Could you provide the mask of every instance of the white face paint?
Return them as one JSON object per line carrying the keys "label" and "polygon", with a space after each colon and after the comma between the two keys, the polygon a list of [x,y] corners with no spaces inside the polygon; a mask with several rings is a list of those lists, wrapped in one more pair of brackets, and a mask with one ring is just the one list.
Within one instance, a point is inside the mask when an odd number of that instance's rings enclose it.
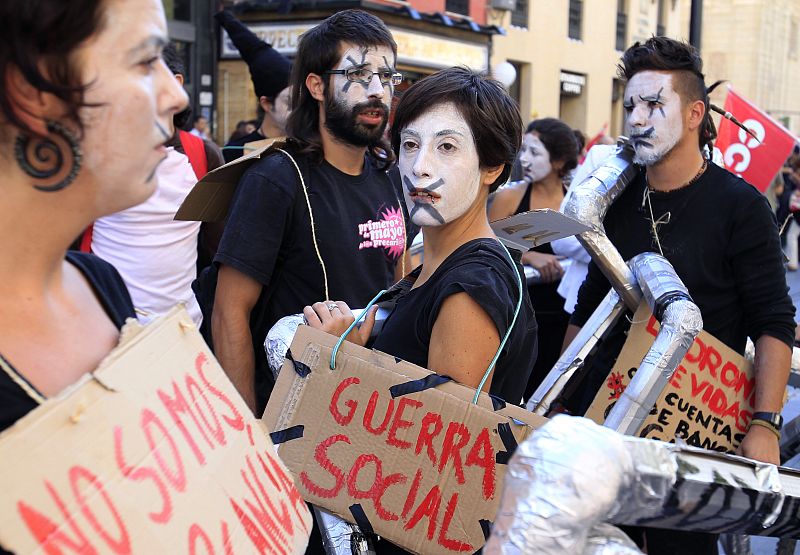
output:
{"label": "white face paint", "polygon": [[399,167],[403,183],[404,196],[413,222],[421,226],[440,226],[451,222],[464,215],[477,198],[482,178],[479,160],[472,131],[454,103],[438,104],[422,114],[401,131],[401,143],[399,157]]}
{"label": "white face paint", "polygon": [[360,46],[344,43],[342,57],[333,69],[334,71],[351,69],[375,72],[371,78],[351,81],[344,74],[331,74],[326,98],[326,125],[335,136],[348,143],[365,146],[377,140],[383,133],[387,124],[394,87],[391,83],[382,83],[378,73],[385,72],[394,73],[395,58],[390,48],[385,46]]}
{"label": "white face paint", "polygon": [[670,73],[657,71],[642,71],[634,75],[627,84],[624,95],[624,107],[626,114],[626,132],[634,147],[634,162],[646,166],[656,164],[667,156],[683,136],[683,104],[672,83],[673,77]]}
{"label": "white face paint", "polygon": [[549,175],[553,170],[549,153],[539,137],[537,133],[529,133],[524,135],[522,146],[520,153],[520,162],[526,176],[530,178],[532,182],[539,182]]}

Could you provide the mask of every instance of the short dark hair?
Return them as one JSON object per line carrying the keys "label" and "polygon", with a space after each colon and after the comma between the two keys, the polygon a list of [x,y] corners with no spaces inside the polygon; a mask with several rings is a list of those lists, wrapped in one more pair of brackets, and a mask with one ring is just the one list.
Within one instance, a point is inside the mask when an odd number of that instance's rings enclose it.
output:
{"label": "short dark hair", "polygon": [[[319,103],[311,95],[305,84],[308,74],[313,73],[319,75],[333,68],[340,58],[341,45],[346,42],[359,46],[383,46],[390,47],[396,60],[397,46],[389,30],[379,18],[364,11],[351,9],[336,13],[302,35],[299,43],[290,78],[292,89],[292,110],[287,121],[287,136],[297,143],[303,153],[310,154],[317,162],[324,158],[319,128]],[[370,153],[375,154],[375,147],[389,155],[388,146],[380,142],[369,149]],[[330,80],[325,79],[326,90]]]}
{"label": "short dark hair", "polygon": [[[16,67],[30,84],[40,91],[54,95],[64,103],[66,111],[66,119],[76,125],[80,133],[84,129],[78,113],[80,109],[89,105],[83,99],[89,84],[82,81],[82,68],[78,67],[72,54],[82,44],[93,35],[102,31],[105,24],[105,2],[100,0],[4,0],[0,4],[0,71],[0,76],[6,76],[10,67]],[[28,133],[33,132],[14,111],[20,107],[14,105],[5,87],[0,87],[0,115],[4,121]]]}
{"label": "short dark hair", "polygon": [[698,51],[689,44],[662,36],[654,36],[643,43],[637,42],[625,51],[617,67],[618,76],[627,81],[640,71],[668,71],[674,74],[673,85],[685,105],[698,100],[705,103],[705,116],[700,128],[699,139],[699,147],[709,146],[716,137],[716,129],[710,114],[708,94],[702,69],[703,63]]}
{"label": "short dark hair", "polygon": [[417,82],[404,92],[397,106],[391,130],[391,143],[395,154],[399,155],[401,131],[413,121],[435,106],[451,102],[457,107],[472,131],[481,168],[491,168],[504,164],[505,168],[489,188],[491,193],[507,180],[521,143],[522,123],[518,106],[499,82],[464,67],[453,67],[438,72]]}
{"label": "short dark hair", "polygon": [[557,118],[542,118],[530,122],[525,130],[526,134],[535,132],[547,150],[551,161],[563,161],[564,165],[558,173],[559,177],[564,177],[572,170],[577,167],[579,151],[579,145],[574,132],[567,124]]}
{"label": "short dark hair", "polygon": [[[162,57],[169,70],[175,75],[181,75],[186,77],[185,70],[185,65],[184,61],[173,42],[169,42],[164,48],[162,52]],[[176,130],[182,130],[187,126],[191,118],[193,110],[190,103],[184,110],[173,115],[173,124]]]}

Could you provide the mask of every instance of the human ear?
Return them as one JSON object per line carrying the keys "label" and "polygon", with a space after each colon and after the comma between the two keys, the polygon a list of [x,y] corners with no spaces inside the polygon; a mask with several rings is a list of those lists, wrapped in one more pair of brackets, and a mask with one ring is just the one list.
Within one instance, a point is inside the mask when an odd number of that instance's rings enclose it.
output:
{"label": "human ear", "polygon": [[490,186],[494,183],[505,168],[505,163],[495,167],[485,169],[481,172],[483,177],[482,178],[481,184]]}
{"label": "human ear", "polygon": [[695,100],[689,104],[687,109],[688,117],[688,126],[689,130],[699,129],[704,120],[706,112],[706,104],[701,100]]}
{"label": "human ear", "polygon": [[322,77],[313,73],[309,73],[305,81],[306,87],[313,98],[318,101],[323,102],[325,98],[324,95],[324,82]]}
{"label": "human ear", "polygon": [[265,96],[260,96],[259,99],[259,104],[262,109],[266,112],[271,112],[273,109],[273,103],[269,101],[269,99]]}
{"label": "human ear", "polygon": [[55,97],[43,92],[32,85],[28,81],[16,67],[12,65],[7,68],[4,81],[5,88],[14,114],[34,133],[44,136],[48,134],[46,123],[46,119],[53,119],[56,101]]}

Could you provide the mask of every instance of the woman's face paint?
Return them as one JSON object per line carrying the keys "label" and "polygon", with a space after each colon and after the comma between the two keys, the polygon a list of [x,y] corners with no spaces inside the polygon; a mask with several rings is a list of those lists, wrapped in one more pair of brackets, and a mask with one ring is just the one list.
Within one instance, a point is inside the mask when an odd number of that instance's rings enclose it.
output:
{"label": "woman's face paint", "polygon": [[646,166],[653,165],[664,159],[680,141],[684,133],[683,116],[683,102],[673,87],[673,75],[667,72],[653,71],[642,71],[637,73],[629,80],[625,90],[623,105],[626,113],[626,132],[634,148],[634,162]]}
{"label": "woman's face paint", "polygon": [[529,177],[532,182],[539,182],[549,175],[553,168],[550,159],[549,153],[539,137],[538,133],[529,133],[524,135],[523,142],[520,154],[520,161],[525,175]]}
{"label": "woman's face paint", "polygon": [[482,179],[482,173],[472,131],[454,103],[438,104],[422,114],[401,131],[401,143],[399,157],[399,167],[403,183],[404,196],[413,222],[421,226],[439,226],[451,222],[464,215],[477,198]]}
{"label": "woman's face paint", "polygon": [[[394,88],[391,83],[382,84],[377,74],[373,74],[372,78],[365,82],[349,81],[345,75],[330,75],[329,85],[326,90],[325,101],[326,126],[336,138],[358,146],[367,146],[379,140],[387,125]],[[343,43],[343,56],[332,70],[362,69],[375,72],[386,71],[394,72],[394,56],[390,48],[385,46],[359,46]]]}

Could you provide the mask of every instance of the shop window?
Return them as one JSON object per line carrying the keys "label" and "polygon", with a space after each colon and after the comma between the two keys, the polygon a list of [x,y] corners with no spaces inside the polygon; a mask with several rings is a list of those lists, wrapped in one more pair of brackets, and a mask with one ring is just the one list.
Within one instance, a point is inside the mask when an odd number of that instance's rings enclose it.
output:
{"label": "shop window", "polygon": [[583,0],[569,0],[569,11],[568,18],[569,16],[568,34],[569,38],[580,40],[582,39],[582,26],[583,4]]}

